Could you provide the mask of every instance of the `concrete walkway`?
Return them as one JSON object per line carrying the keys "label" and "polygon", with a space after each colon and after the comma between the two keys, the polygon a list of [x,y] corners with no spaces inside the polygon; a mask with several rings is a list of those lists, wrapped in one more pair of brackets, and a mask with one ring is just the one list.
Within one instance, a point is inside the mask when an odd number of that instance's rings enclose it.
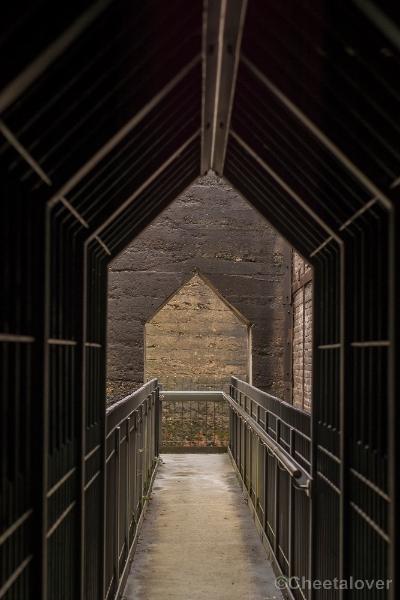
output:
{"label": "concrete walkway", "polygon": [[164,455],[155,482],[151,499],[123,598],[131,600],[269,600],[282,598],[275,586],[275,576],[267,559],[239,485],[227,454],[181,455]]}

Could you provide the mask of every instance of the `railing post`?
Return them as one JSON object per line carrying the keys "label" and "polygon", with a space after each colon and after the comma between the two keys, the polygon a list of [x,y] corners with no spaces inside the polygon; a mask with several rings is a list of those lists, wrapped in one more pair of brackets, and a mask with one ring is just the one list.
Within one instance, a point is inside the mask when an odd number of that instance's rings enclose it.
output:
{"label": "railing post", "polygon": [[131,466],[131,462],[130,458],[131,454],[130,441],[130,431],[131,419],[129,415],[126,420],[126,512],[125,543],[125,553],[128,557],[129,549],[130,513],[130,488]]}
{"label": "railing post", "polygon": [[157,386],[156,393],[156,456],[159,456],[161,445],[162,439],[161,441],[162,431],[162,401],[160,395],[160,390]]}
{"label": "railing post", "polygon": [[[261,442],[259,437],[257,435],[257,439],[256,462],[256,472],[255,491],[255,495],[256,511],[259,504],[260,493],[260,481],[259,464],[260,448]],[[256,410],[256,418],[258,425],[260,421],[260,407],[261,406],[257,405]]]}
{"label": "railing post", "polygon": [[147,496],[147,491],[149,479],[150,470],[151,452],[151,395],[149,395],[147,399],[146,406],[146,494]]}
{"label": "railing post", "polygon": [[156,388],[153,392],[153,462],[154,464],[157,456],[157,391]]}
{"label": "railing post", "polygon": [[[227,399],[230,407],[234,413],[236,421],[241,426],[237,430],[242,439],[238,446],[241,456],[235,461],[240,472],[242,484],[246,487],[247,452],[251,452],[250,475],[255,470],[255,498],[249,498],[265,534],[272,552],[277,568],[286,574],[286,568],[282,561],[282,555],[280,551],[280,536],[283,532],[279,522],[283,518],[288,527],[288,547],[281,549],[288,554],[283,558],[288,564],[288,576],[309,575],[305,570],[305,556],[298,557],[299,563],[295,562],[295,536],[299,536],[299,540],[306,540],[309,527],[307,515],[299,519],[295,512],[296,489],[309,496],[309,487],[311,479],[308,463],[308,453],[304,446],[305,442],[310,443],[310,417],[304,413],[282,401],[244,382],[238,381],[238,386]],[[281,470],[284,477],[289,477],[288,497],[284,503],[280,502]],[[263,448],[253,449],[252,443],[248,446],[244,436],[248,427],[251,432],[248,437],[256,435],[261,442]],[[257,509],[262,505],[257,503],[261,491],[264,495],[262,504],[263,512],[262,518]],[[289,430],[289,449],[286,437],[281,434]],[[296,449],[298,435],[304,442]],[[251,408],[257,406],[256,415]],[[265,413],[265,421],[260,420]],[[263,460],[263,469],[260,468]]]}
{"label": "railing post", "polygon": [[[275,535],[274,544],[274,553],[278,560],[279,542],[279,466],[278,461],[275,457],[275,492],[274,503],[275,501],[274,509],[274,522]],[[276,420],[276,440],[279,444],[280,434],[280,420],[278,417]]]}
{"label": "railing post", "polygon": [[[243,421],[241,417],[239,417],[239,423],[240,445],[240,457],[239,470],[241,473],[243,480],[244,482],[245,480],[244,457],[245,453],[244,449],[245,445],[245,437],[244,426]],[[238,401],[239,405],[242,406],[242,395],[240,391]]]}
{"label": "railing post", "polygon": [[158,386],[155,390],[154,416],[155,423],[154,424],[155,446],[154,454],[157,459],[159,452],[159,407],[158,390]]}
{"label": "railing post", "polygon": [[153,424],[153,392],[149,395],[148,408],[148,430],[149,434],[148,438],[148,478],[150,481],[151,475],[151,470],[153,463],[153,439],[154,435]]}
{"label": "railing post", "polygon": [[137,450],[138,458],[138,469],[139,483],[138,487],[139,497],[139,513],[142,507],[144,493],[143,492],[143,449],[143,405],[141,405],[138,410],[138,446]]}
{"label": "railing post", "polygon": [[263,517],[263,532],[267,533],[266,529],[267,525],[267,521],[268,499],[268,454],[266,446],[263,443],[264,470],[264,501],[263,512],[264,510]]}
{"label": "railing post", "polygon": [[[153,453],[155,438],[154,411],[152,402],[157,381],[151,381],[123,400],[107,409],[106,420],[106,451],[105,462],[107,466],[105,496],[111,498],[105,525],[107,527],[109,564],[104,557],[104,573],[102,586],[103,590],[99,596],[99,600],[112,599],[121,593],[129,572],[128,562],[131,556],[133,537],[137,530],[137,525],[140,519],[143,506],[143,497],[147,490],[150,479],[148,475],[153,473],[154,468]],[[126,449],[120,446],[126,441]],[[121,462],[121,458],[126,458],[126,462]],[[146,451],[145,457],[139,457]],[[122,491],[122,485],[127,487]]]}
{"label": "railing post", "polygon": [[[290,478],[289,480],[289,492],[288,515],[288,530],[289,534],[288,547],[288,568],[289,578],[293,575],[292,571],[293,551],[294,527],[294,521],[295,517],[294,510],[294,493],[293,484]],[[295,455],[295,433],[293,428],[290,428],[290,455],[294,457]]]}
{"label": "railing post", "polygon": [[234,450],[233,426],[233,421],[234,417],[232,409],[228,406],[229,414],[229,440],[228,445],[233,456],[235,455]]}
{"label": "railing post", "polygon": [[155,421],[154,423],[155,402],[154,389],[151,393],[150,402],[150,440],[150,455],[149,459],[150,467],[150,471],[154,464],[155,444]]}
{"label": "railing post", "polygon": [[132,414],[132,418],[133,422],[131,440],[132,438],[132,455],[133,463],[131,468],[133,485],[132,495],[131,502],[131,509],[133,516],[134,527],[136,531],[137,517],[137,455],[137,412],[135,409]]}
{"label": "railing post", "polygon": [[145,474],[144,483],[144,495],[148,494],[147,493],[148,474],[149,468],[148,469],[149,446],[149,397],[148,395],[144,403],[144,441],[143,445],[144,455],[144,470]]}
{"label": "railing post", "polygon": [[143,504],[143,497],[145,496],[147,476],[147,408],[148,396],[144,401],[142,407],[142,440],[141,444],[142,452],[142,506]]}
{"label": "railing post", "polygon": [[115,468],[116,492],[114,518],[115,525],[114,534],[114,577],[115,589],[118,589],[119,577],[119,523],[120,501],[120,428],[119,426],[115,428]]}
{"label": "railing post", "polygon": [[148,453],[147,469],[148,469],[147,479],[149,480],[150,476],[151,468],[153,462],[152,449],[153,440],[152,417],[152,397],[153,399],[152,392],[148,399],[147,423],[148,439],[147,443]]}

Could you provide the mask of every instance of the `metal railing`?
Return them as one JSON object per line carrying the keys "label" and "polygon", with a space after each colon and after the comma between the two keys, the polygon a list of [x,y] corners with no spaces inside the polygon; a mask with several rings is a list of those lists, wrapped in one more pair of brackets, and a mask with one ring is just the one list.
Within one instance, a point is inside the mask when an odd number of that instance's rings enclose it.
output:
{"label": "metal railing", "polygon": [[106,600],[118,597],[124,586],[133,552],[155,473],[159,451],[160,417],[159,389],[157,380],[153,379],[132,394],[108,408],[106,416],[107,433],[106,438],[106,516],[105,539],[105,562],[104,569]]}
{"label": "metal railing", "polygon": [[161,451],[166,452],[211,452],[226,451],[229,439],[229,414],[227,404],[222,392],[218,391],[160,391],[162,410],[162,422]]}
{"label": "metal railing", "polygon": [[[176,451],[181,442],[181,451],[227,449],[248,496],[249,506],[262,539],[278,570],[288,577],[310,578],[310,536],[311,486],[310,463],[311,448],[310,437],[310,415],[232,376],[229,395],[221,391],[160,392],[157,380],[151,381],[107,410],[106,473],[105,580],[106,600],[117,598],[123,590],[155,473],[160,449]],[[307,600],[308,591],[300,588],[288,590],[288,595],[297,600]],[[215,434],[216,422],[224,433]],[[167,428],[174,436],[165,438]],[[172,428],[167,418],[172,418],[174,424]],[[164,411],[164,424],[160,418]],[[207,446],[217,442],[218,446]]]}
{"label": "metal railing", "polygon": [[[310,416],[302,411],[232,376],[230,391],[230,395],[224,394],[230,409],[230,438],[229,453],[245,488],[248,494],[249,504],[254,514],[256,524],[264,543],[273,556],[276,567],[284,575],[288,577],[310,578],[310,563],[311,461]],[[308,598],[308,591],[300,588],[288,590],[289,595],[297,600]]]}

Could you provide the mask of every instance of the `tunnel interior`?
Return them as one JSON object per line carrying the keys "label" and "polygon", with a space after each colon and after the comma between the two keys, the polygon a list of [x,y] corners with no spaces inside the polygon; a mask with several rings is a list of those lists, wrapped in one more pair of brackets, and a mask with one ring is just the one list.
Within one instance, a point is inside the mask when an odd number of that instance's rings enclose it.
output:
{"label": "tunnel interior", "polygon": [[1,167],[0,238],[2,305],[0,326],[2,427],[1,442],[1,565],[0,598],[93,599],[112,597],[113,587],[103,576],[105,556],[105,405],[107,264],[199,175],[213,168],[248,200],[314,267],[314,368],[312,430],[312,485],[311,566],[314,578],[347,576],[394,579],[397,549],[395,509],[398,480],[396,413],[399,277],[399,77],[399,21],[392,2],[320,1],[277,3],[271,0],[205,2],[132,3],[104,0],[79,5],[42,2],[30,8],[14,2],[2,23],[1,53],[5,58],[0,81],[0,163]]}

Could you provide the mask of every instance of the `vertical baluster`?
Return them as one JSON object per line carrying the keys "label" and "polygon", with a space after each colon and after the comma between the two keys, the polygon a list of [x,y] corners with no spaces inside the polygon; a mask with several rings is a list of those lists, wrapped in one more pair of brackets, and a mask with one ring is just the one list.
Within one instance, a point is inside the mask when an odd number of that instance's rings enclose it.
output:
{"label": "vertical baluster", "polygon": [[[274,458],[275,468],[275,479],[274,500],[275,504],[274,517],[274,527],[275,531],[274,550],[275,555],[279,562],[278,552],[279,550],[279,470],[278,461]],[[276,417],[276,440],[279,445],[280,439],[280,419]]]}
{"label": "vertical baluster", "polygon": [[155,464],[154,460],[155,458],[155,390],[152,391],[151,400],[151,468],[152,472]]}
{"label": "vertical baluster", "polygon": [[148,486],[149,472],[149,456],[150,452],[149,447],[150,449],[149,442],[149,412],[150,396],[147,397],[144,403],[145,417],[145,442],[144,446],[145,458],[145,495],[147,495]]}
{"label": "vertical baluster", "polygon": [[[293,554],[295,529],[294,527],[295,523],[294,502],[294,491],[293,484],[291,478],[289,480],[289,489],[288,522],[289,539],[288,550],[288,574],[290,578],[294,574],[293,569]],[[290,455],[294,457],[295,451],[295,432],[293,428],[290,428]]]}
{"label": "vertical baluster", "polygon": [[119,579],[119,535],[120,501],[120,427],[116,427],[115,432],[115,475],[116,485],[115,490],[116,492],[114,518],[115,520],[114,531],[114,577],[115,591],[118,587]]}
{"label": "vertical baluster", "polygon": [[159,387],[157,387],[156,392],[156,415],[155,413],[156,419],[156,456],[159,456],[161,441],[161,437],[162,425],[161,421],[162,417],[162,407],[160,394]]}
{"label": "vertical baluster", "polygon": [[268,455],[266,447],[263,445],[264,468],[264,502],[263,509],[264,513],[263,518],[263,530],[266,534],[267,525],[267,521],[268,499],[268,478],[269,474],[268,465]]}
{"label": "vertical baluster", "polygon": [[132,465],[133,490],[132,497],[132,508],[134,525],[136,531],[137,517],[137,502],[138,496],[137,492],[138,488],[137,483],[137,451],[138,447],[137,442],[137,409],[132,413],[133,427],[131,439],[133,448],[132,449],[133,464]]}
{"label": "vertical baluster", "polygon": [[139,407],[138,414],[138,467],[139,483],[138,487],[139,499],[139,514],[141,512],[144,493],[143,488],[143,405]]}
{"label": "vertical baluster", "polygon": [[130,543],[129,542],[130,521],[131,517],[130,502],[131,504],[130,493],[131,462],[130,458],[131,456],[131,438],[130,433],[131,423],[131,419],[129,416],[126,420],[126,472],[124,475],[126,478],[126,516],[125,539],[125,556],[128,557]]}
{"label": "vertical baluster", "polygon": [[[255,502],[256,512],[259,505],[260,491],[260,481],[259,464],[260,444],[260,440],[257,436],[257,440],[256,463],[256,471],[255,494]],[[258,425],[260,422],[260,407],[257,403],[256,412],[256,418]]]}

